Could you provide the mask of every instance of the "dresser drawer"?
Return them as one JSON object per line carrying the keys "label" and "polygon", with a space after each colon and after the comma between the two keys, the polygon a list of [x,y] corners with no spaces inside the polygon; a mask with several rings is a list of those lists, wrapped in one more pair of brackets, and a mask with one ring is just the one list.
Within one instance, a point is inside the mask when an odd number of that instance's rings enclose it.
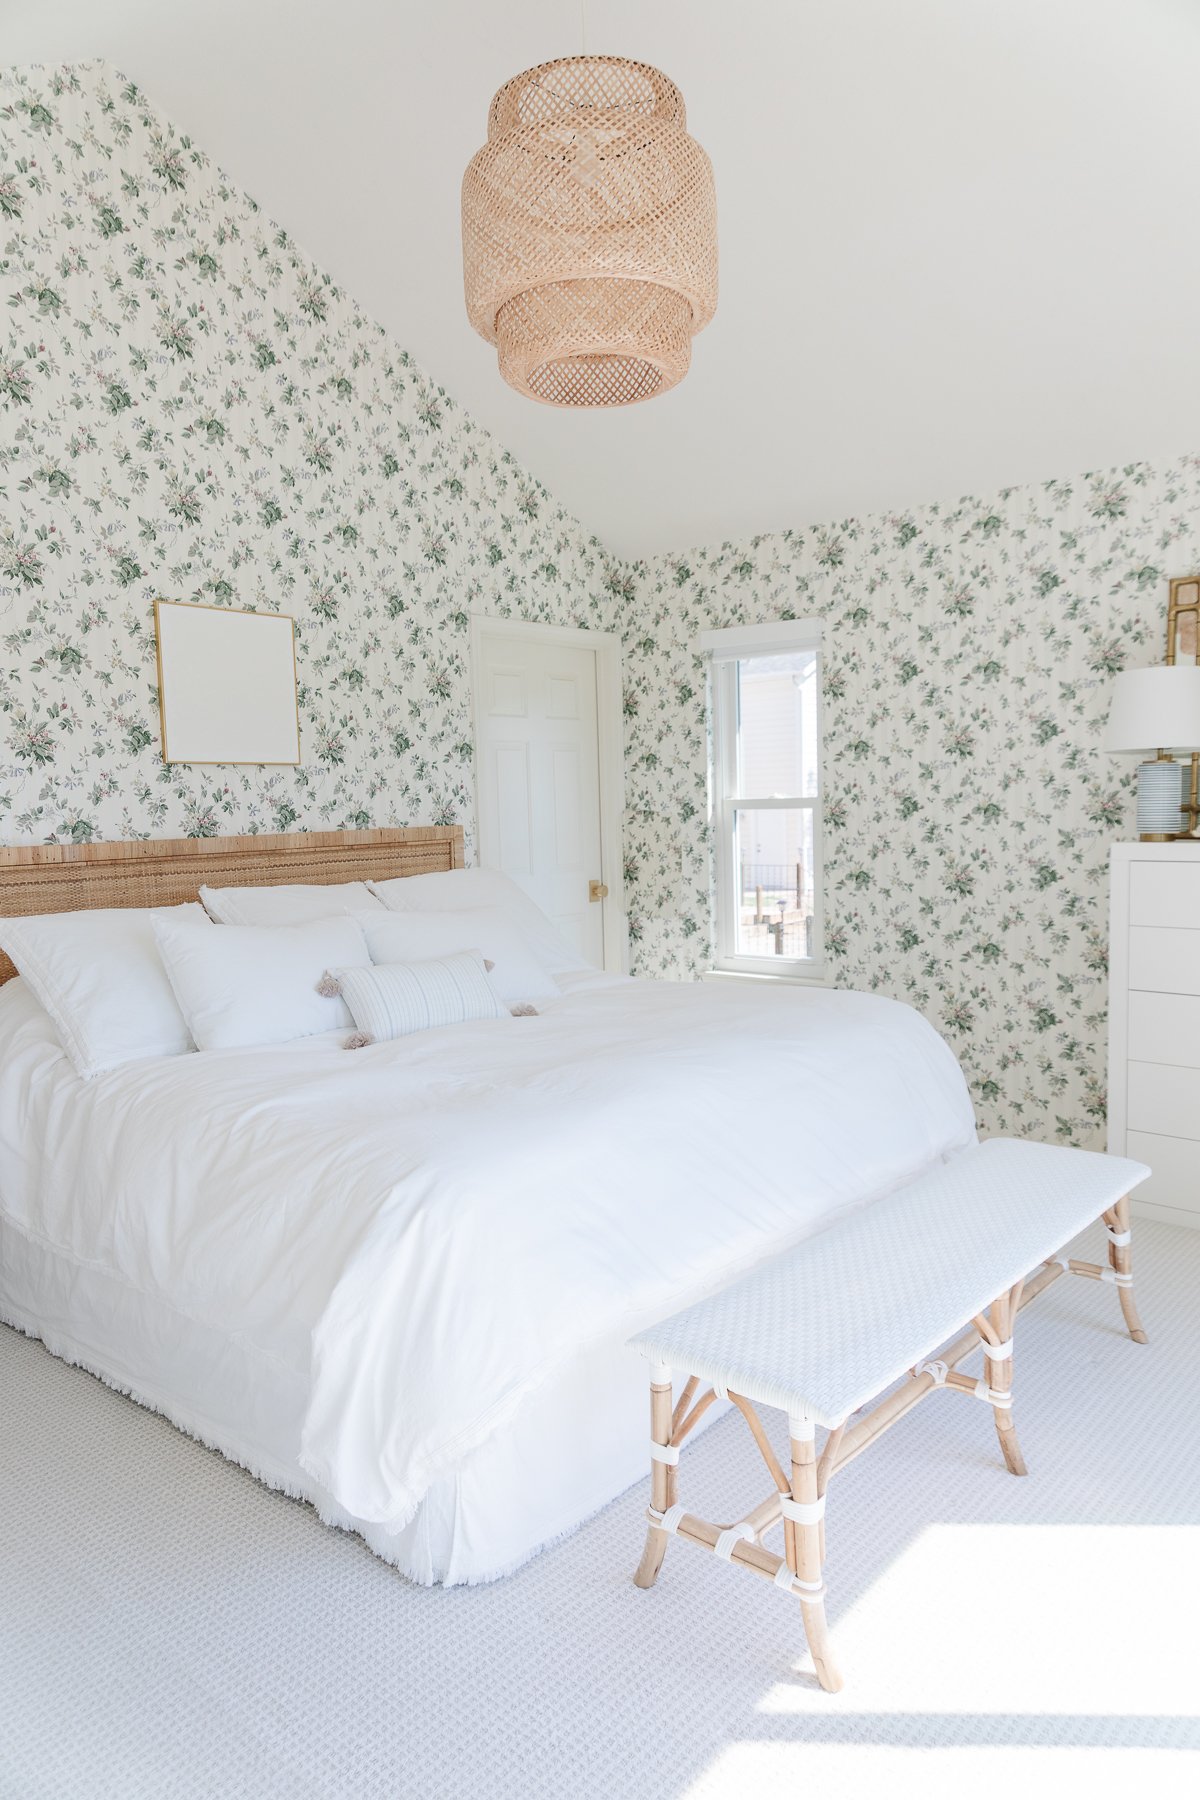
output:
{"label": "dresser drawer", "polygon": [[[1180,1223],[1200,1222],[1200,1147],[1192,1140],[1143,1132],[1129,1131],[1124,1154],[1148,1165],[1152,1171],[1151,1177],[1134,1191],[1134,1201],[1178,1210]],[[1135,1268],[1136,1264],[1136,1234],[1135,1230]]]}
{"label": "dresser drawer", "polygon": [[1194,1070],[1157,1063],[1130,1061],[1127,1070],[1127,1131],[1151,1132],[1200,1142],[1200,1078]]}
{"label": "dresser drawer", "polygon": [[1130,988],[1177,994],[1200,995],[1200,930],[1135,926],[1129,930],[1129,967],[1128,984]]}
{"label": "dresser drawer", "polygon": [[1128,1026],[1128,1056],[1137,1061],[1177,1065],[1200,1071],[1200,995],[1143,991],[1132,991],[1129,995]]}
{"label": "dresser drawer", "polygon": [[1197,848],[1194,863],[1134,862],[1130,865],[1129,893],[1130,901],[1130,921],[1133,926],[1160,927],[1200,930],[1200,848]]}

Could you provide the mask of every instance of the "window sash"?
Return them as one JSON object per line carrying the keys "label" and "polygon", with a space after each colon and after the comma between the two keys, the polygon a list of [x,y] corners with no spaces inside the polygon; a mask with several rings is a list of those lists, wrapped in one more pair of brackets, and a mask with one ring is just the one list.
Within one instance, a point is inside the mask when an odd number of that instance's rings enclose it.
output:
{"label": "window sash", "polygon": [[740,810],[803,809],[815,810],[819,804],[819,796],[810,795],[754,797],[747,795],[728,796],[727,803],[731,808]]}
{"label": "window sash", "polygon": [[822,643],[822,621],[817,617],[776,622],[752,627],[744,626],[701,631],[697,644],[698,652],[709,657],[715,662],[739,661],[761,656],[806,651],[820,652]]}
{"label": "window sash", "polygon": [[[818,759],[816,796],[755,796],[738,793],[738,663],[763,653],[758,644],[740,639],[741,653],[734,655],[732,646],[710,665],[711,714],[714,744],[712,811],[715,843],[715,868],[717,885],[715,969],[821,981],[824,967],[822,876],[823,872],[822,815],[823,773],[820,748],[822,743],[821,648],[819,642],[793,643],[790,648],[811,651],[817,658],[816,690]],[[813,836],[813,953],[811,957],[756,956],[737,950],[739,898],[735,846],[736,816],[739,811],[775,809],[811,812]]]}

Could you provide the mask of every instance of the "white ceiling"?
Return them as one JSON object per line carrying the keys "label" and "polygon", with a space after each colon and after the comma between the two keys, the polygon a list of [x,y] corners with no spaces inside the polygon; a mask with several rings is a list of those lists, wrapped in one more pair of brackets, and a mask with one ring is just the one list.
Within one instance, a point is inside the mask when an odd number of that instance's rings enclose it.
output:
{"label": "white ceiling", "polygon": [[683,87],[691,128],[715,162],[721,229],[721,302],[682,387],[648,404],[610,414],[568,414],[518,398],[498,379],[492,350],[467,327],[461,293],[458,192],[463,167],[482,139],[491,92],[519,68],[580,48],[579,0],[0,0],[0,57],[16,63],[107,57],[141,86],[616,552],[639,555],[1200,447],[1200,5],[1194,0],[588,0],[589,47],[657,62]]}

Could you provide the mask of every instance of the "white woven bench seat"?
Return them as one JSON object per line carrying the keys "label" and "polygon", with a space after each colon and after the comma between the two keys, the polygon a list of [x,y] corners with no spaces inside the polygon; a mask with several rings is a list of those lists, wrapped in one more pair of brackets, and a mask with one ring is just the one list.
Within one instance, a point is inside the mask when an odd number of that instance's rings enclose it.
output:
{"label": "white woven bench seat", "polygon": [[[936,1392],[964,1392],[988,1403],[1005,1467],[1016,1478],[1028,1475],[1013,1416],[1014,1323],[1020,1310],[1067,1273],[1114,1286],[1128,1335],[1138,1345],[1148,1342],[1133,1294],[1129,1193],[1151,1173],[1143,1164],[1118,1157],[1010,1140],[990,1140],[842,1220],[725,1288],[631,1340],[650,1361],[651,1491],[646,1542],[634,1582],[647,1589],[657,1580],[669,1540],[677,1536],[768,1581],[798,1600],[817,1678],[828,1693],[842,1687],[825,1616],[826,1500],[829,1481],[917,1405]],[[678,1497],[680,1447],[717,1395],[734,1396],[774,1482],[769,1495],[728,1526],[705,1519]],[[788,1413],[791,1465],[779,1459],[754,1408],[763,1403]],[[1106,1263],[1061,1255],[1062,1245],[1097,1222],[1106,1228]],[[985,1375],[970,1377],[956,1365],[983,1347]],[[762,1541],[776,1525],[783,1528],[782,1553]],[[816,1425],[829,1427],[818,1455]],[[677,1400],[673,1382],[676,1372],[686,1378]]]}
{"label": "white woven bench seat", "polygon": [[964,1327],[1002,1291],[1013,1286],[1150,1175],[1144,1164],[1109,1155],[996,1138],[974,1148],[880,1201],[871,1203],[723,1290],[639,1334],[632,1342],[650,1360],[700,1377],[726,1390],[829,1427],[839,1423]]}

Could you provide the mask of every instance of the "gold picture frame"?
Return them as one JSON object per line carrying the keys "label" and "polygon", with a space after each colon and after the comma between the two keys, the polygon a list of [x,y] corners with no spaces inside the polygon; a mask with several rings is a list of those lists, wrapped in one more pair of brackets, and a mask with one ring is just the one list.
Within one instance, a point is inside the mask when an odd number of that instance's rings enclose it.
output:
{"label": "gold picture frame", "polygon": [[301,757],[295,617],[286,614],[155,599],[154,620],[162,756],[164,763],[198,766],[299,766]]}
{"label": "gold picture frame", "polygon": [[[1200,665],[1200,575],[1170,579],[1167,625],[1166,665],[1171,666],[1180,661]],[[1200,752],[1193,751],[1185,778],[1186,797],[1180,810],[1187,820],[1187,828],[1173,835],[1174,841],[1200,841]]]}
{"label": "gold picture frame", "polygon": [[1171,579],[1169,586],[1166,663],[1173,666],[1178,660],[1200,662],[1200,575]]}

